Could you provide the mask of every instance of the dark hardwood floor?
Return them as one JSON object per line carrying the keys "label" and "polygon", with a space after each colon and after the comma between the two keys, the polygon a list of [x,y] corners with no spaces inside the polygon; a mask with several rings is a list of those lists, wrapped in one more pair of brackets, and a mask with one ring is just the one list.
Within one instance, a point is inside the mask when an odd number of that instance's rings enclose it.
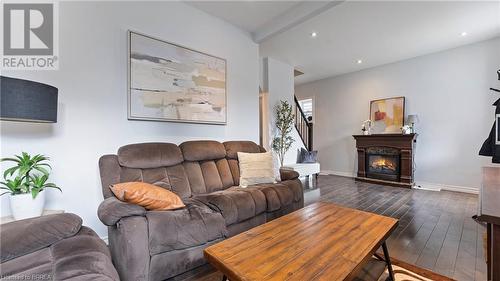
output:
{"label": "dark hardwood floor", "polygon": [[[307,189],[305,194],[307,203],[318,201],[332,202],[344,206],[388,216],[399,219],[399,225],[388,241],[388,245],[391,256],[403,261],[416,265],[453,278],[460,281],[486,281],[486,265],[484,260],[483,243],[483,235],[486,229],[470,218],[476,213],[477,205],[477,196],[469,194],[443,191],[439,192],[392,187],[354,181],[354,179],[336,176],[325,175],[319,177],[317,187]],[[207,281],[218,280],[222,276],[209,269],[201,271],[187,280]]]}

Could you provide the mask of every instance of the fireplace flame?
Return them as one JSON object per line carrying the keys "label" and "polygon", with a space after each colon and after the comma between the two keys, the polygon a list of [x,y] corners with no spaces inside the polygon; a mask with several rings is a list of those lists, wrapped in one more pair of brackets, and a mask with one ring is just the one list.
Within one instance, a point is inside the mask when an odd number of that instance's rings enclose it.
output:
{"label": "fireplace flame", "polygon": [[389,169],[395,171],[396,169],[395,165],[393,162],[386,159],[379,159],[372,162],[371,167],[377,169],[383,168],[384,169]]}

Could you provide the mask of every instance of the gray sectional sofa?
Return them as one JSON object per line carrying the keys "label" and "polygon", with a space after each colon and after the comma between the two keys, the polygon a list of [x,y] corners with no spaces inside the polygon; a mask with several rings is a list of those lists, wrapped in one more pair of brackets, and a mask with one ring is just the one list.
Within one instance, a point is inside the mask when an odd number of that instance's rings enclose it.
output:
{"label": "gray sectional sofa", "polygon": [[[122,280],[129,281],[154,281],[172,278],[204,264],[203,249],[226,238],[237,234],[303,207],[304,203],[302,185],[295,171],[281,171],[282,182],[271,184],[262,184],[243,188],[239,187],[239,171],[237,152],[257,153],[265,150],[251,141],[234,141],[222,143],[214,141],[187,141],[178,146],[170,143],[151,143],[133,144],[121,147],[116,155],[106,155],[101,157],[99,162],[104,198],[98,210],[99,219],[108,227],[110,248],[115,266]],[[171,190],[181,197],[187,207],[171,211],[147,211],[142,207],[119,201],[108,188],[112,184],[131,181],[143,181]]]}
{"label": "gray sectional sofa", "polygon": [[110,253],[106,245],[93,230],[82,225],[82,219],[74,214],[66,213],[45,216],[11,222],[0,226],[1,251],[0,280],[45,280],[64,281],[75,280],[119,281],[119,277],[112,263]]}

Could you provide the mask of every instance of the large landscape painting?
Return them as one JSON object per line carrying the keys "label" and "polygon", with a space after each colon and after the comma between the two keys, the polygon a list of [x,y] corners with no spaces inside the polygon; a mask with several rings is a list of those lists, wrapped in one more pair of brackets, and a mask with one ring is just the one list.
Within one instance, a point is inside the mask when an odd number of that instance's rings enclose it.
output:
{"label": "large landscape painting", "polygon": [[141,34],[129,31],[129,81],[128,114],[129,119],[186,122],[221,124],[226,124],[226,61],[222,59]]}

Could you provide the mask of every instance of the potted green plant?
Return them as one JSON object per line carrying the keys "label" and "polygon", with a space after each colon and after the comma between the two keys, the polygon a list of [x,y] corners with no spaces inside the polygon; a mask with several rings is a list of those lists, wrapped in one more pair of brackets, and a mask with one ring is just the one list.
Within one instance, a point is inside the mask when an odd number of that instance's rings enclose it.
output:
{"label": "potted green plant", "polygon": [[288,151],[295,140],[290,135],[294,125],[294,115],[292,110],[292,106],[286,101],[281,100],[279,104],[275,108],[275,116],[276,136],[273,138],[271,146],[273,151],[276,153],[279,159],[281,167],[283,167],[285,154]]}
{"label": "potted green plant", "polygon": [[10,193],[10,204],[12,216],[17,220],[22,219],[39,216],[42,214],[45,202],[45,193],[41,191],[47,188],[54,188],[62,191],[56,184],[48,182],[51,166],[48,164],[49,158],[39,154],[32,156],[25,152],[20,155],[16,155],[12,158],[1,158],[0,162],[12,162],[16,165],[6,169],[3,175],[4,181],[0,182],[0,189],[5,191],[0,196]]}

